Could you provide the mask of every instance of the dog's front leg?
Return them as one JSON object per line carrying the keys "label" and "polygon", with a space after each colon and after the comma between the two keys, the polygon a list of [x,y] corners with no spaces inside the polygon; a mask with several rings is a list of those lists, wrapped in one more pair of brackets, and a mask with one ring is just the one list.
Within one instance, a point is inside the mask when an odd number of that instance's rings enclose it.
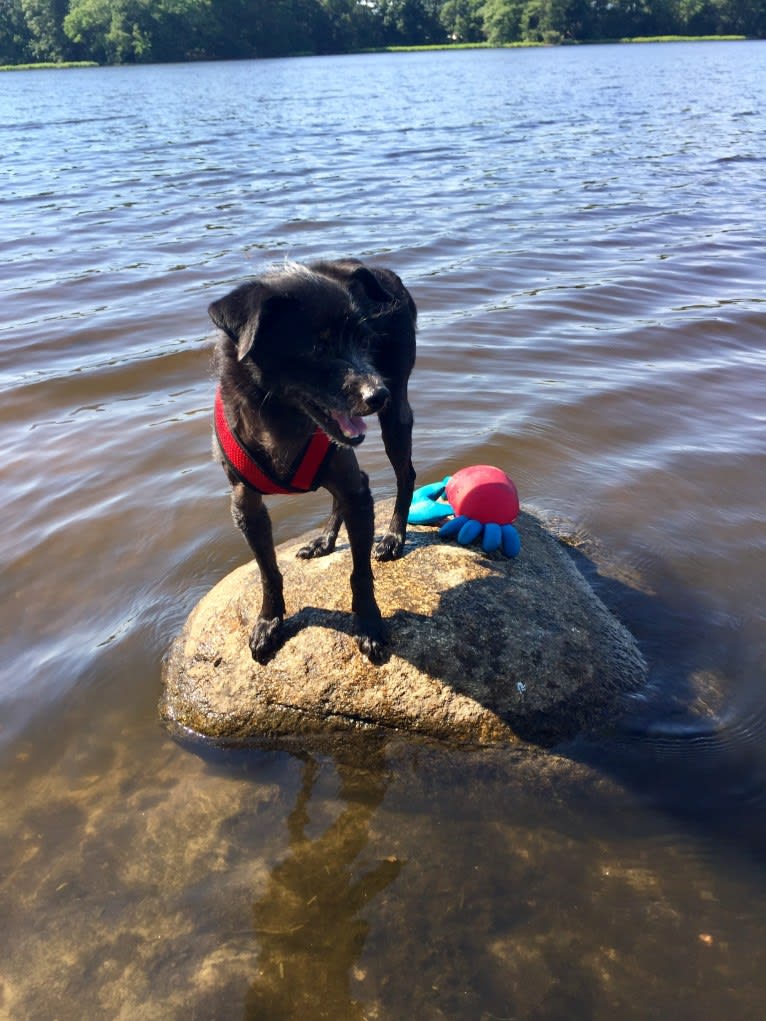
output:
{"label": "dog's front leg", "polygon": [[235,484],[232,490],[231,506],[233,519],[244,535],[254,555],[260,571],[262,588],[262,604],[259,616],[253,628],[249,643],[253,658],[262,665],[277,651],[282,641],[281,627],[285,613],[282,576],[278,568],[269,514],[260,495],[241,484]]}
{"label": "dog's front leg", "polygon": [[303,560],[328,555],[334,551],[342,519],[338,498],[333,497],[332,509],[321,533],[299,549],[296,555]]}
{"label": "dog's front leg", "polygon": [[405,543],[407,519],[413,494],[416,475],[411,461],[413,417],[406,391],[393,389],[390,403],[380,412],[379,417],[385,449],[396,475],[397,489],[395,504],[388,531],[377,544],[375,554],[377,559],[383,561],[396,559],[402,555]]}
{"label": "dog's front leg", "polygon": [[374,535],[374,506],[367,475],[358,470],[358,489],[338,493],[338,503],[348,534],[352,557],[352,571],[350,579],[355,632],[360,650],[372,663],[381,663],[385,657],[386,632],[375,596],[371,562],[371,554]]}

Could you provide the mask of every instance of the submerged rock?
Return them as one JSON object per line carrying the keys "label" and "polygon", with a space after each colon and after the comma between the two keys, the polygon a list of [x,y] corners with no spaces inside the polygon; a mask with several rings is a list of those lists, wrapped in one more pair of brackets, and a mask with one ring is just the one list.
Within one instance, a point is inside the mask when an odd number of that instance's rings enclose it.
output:
{"label": "submerged rock", "polygon": [[[380,666],[371,665],[360,653],[351,632],[349,547],[342,542],[331,556],[304,562],[294,555],[307,538],[281,545],[277,552],[285,583],[285,642],[270,662],[260,666],[251,657],[247,641],[261,602],[258,567],[252,562],[232,572],[199,602],[173,646],[166,665],[162,715],[171,724],[223,742],[283,742],[311,737],[337,738],[364,729],[409,732],[455,742],[480,744],[521,739],[549,745],[598,725],[615,712],[619,698],[643,685],[647,668],[633,638],[598,599],[561,545],[531,513],[522,512],[517,521],[523,544],[520,556],[513,560],[438,540],[436,529],[410,527],[404,558],[374,566],[377,598],[389,631],[390,657]],[[390,501],[379,508],[379,529],[390,513]]]}

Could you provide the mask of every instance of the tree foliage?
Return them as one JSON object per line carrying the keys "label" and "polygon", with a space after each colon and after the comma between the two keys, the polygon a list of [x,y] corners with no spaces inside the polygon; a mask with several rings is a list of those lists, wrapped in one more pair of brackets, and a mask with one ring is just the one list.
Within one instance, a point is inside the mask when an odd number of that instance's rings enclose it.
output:
{"label": "tree foliage", "polygon": [[487,42],[494,46],[520,41],[549,43],[611,39],[635,36],[736,34],[766,37],[766,0],[0,0],[0,63],[91,59],[106,63],[270,56],[291,54],[344,52],[395,45]]}
{"label": "tree foliage", "polygon": [[486,40],[484,12],[484,0],[444,0],[441,6],[440,15],[441,23],[451,41],[472,43]]}

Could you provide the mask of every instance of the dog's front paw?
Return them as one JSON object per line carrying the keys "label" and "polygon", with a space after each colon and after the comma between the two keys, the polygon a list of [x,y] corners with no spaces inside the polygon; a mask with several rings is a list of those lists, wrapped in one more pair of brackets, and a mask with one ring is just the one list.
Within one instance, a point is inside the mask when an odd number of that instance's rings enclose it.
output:
{"label": "dog's front paw", "polygon": [[357,638],[357,644],[362,654],[374,665],[379,665],[386,661],[388,655],[388,651],[386,643],[370,637],[366,635],[359,635]]}
{"label": "dog's front paw", "polygon": [[322,535],[318,536],[302,547],[297,552],[296,556],[301,559],[310,559],[327,555],[333,552],[335,548],[335,537],[331,535]]}
{"label": "dog's front paw", "polygon": [[281,631],[282,617],[277,617],[270,619],[260,618],[253,628],[249,642],[249,646],[254,660],[261,664],[265,664],[275,653],[282,644],[282,635]]}
{"label": "dog's front paw", "polygon": [[378,543],[375,548],[375,556],[378,561],[387,561],[398,559],[403,553],[405,541],[402,535],[392,532],[388,532]]}
{"label": "dog's front paw", "polygon": [[382,620],[373,621],[363,620],[357,617],[355,623],[356,641],[361,652],[373,665],[380,665],[388,658],[387,636]]}

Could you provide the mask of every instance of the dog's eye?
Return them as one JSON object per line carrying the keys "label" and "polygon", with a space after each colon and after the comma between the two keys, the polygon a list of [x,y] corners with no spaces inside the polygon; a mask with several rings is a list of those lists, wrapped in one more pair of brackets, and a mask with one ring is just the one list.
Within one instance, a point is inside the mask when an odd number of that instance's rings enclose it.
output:
{"label": "dog's eye", "polygon": [[371,350],[374,334],[367,326],[363,325],[358,332],[356,340],[357,347],[363,352],[367,353]]}
{"label": "dog's eye", "polygon": [[326,354],[330,348],[331,334],[327,331],[323,331],[322,333],[318,334],[314,341],[313,350],[314,355],[320,357]]}

